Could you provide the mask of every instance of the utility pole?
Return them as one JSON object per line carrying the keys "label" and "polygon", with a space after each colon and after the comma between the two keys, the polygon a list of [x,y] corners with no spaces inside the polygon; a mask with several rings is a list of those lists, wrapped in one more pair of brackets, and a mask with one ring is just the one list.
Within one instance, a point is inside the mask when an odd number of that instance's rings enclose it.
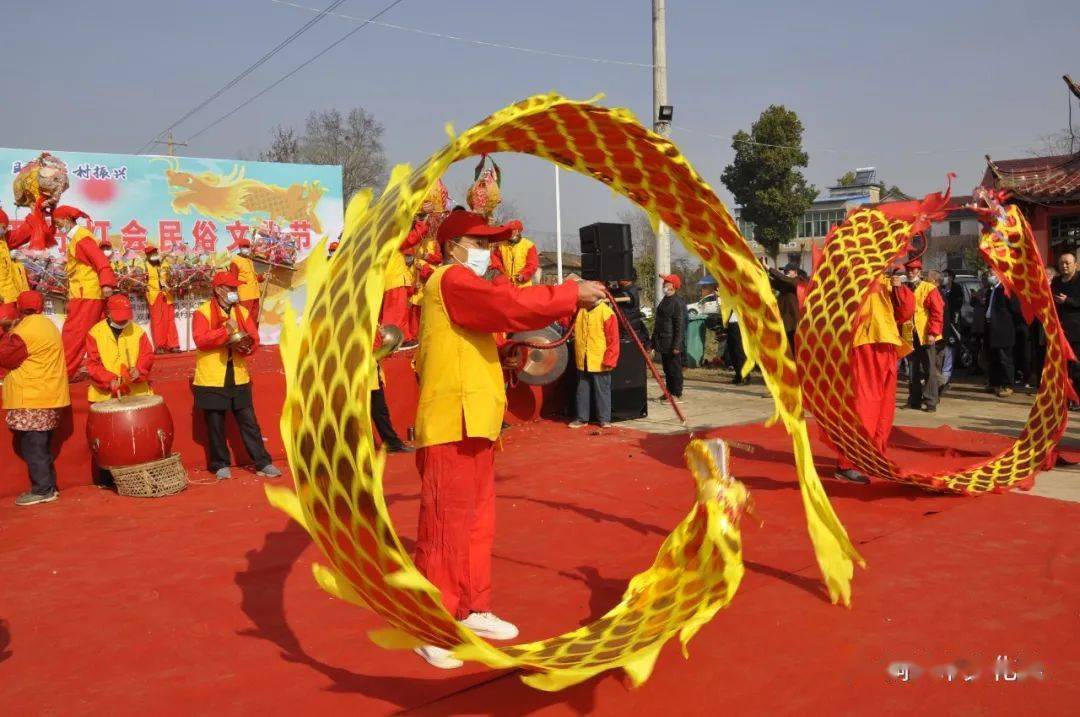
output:
{"label": "utility pole", "polygon": [[181,142],[175,142],[172,131],[170,131],[166,141],[158,140],[154,140],[153,144],[160,145],[167,145],[169,156],[175,156],[174,146],[178,146],[185,147],[189,144]]}
{"label": "utility pole", "polygon": [[[667,136],[670,130],[670,122],[660,120],[660,106],[668,105],[665,24],[665,0],[652,0],[653,60],[653,131],[662,136]],[[671,269],[670,252],[670,229],[661,221],[656,231],[655,262],[657,274],[669,274]],[[657,305],[663,297],[663,283],[658,276],[653,277],[655,287],[654,300]]]}

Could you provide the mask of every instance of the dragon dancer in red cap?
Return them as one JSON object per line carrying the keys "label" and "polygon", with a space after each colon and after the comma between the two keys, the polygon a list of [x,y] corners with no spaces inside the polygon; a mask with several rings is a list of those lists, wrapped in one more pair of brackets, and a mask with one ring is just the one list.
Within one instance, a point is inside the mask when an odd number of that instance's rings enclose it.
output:
{"label": "dragon dancer in red cap", "polygon": [[904,323],[903,331],[905,341],[913,347],[909,364],[909,395],[907,407],[917,409],[922,408],[930,413],[936,411],[939,397],[939,376],[937,366],[937,342],[942,339],[944,320],[944,301],[938,288],[933,282],[922,279],[922,261],[916,258],[905,263],[904,267],[909,285],[914,294],[914,316]]}
{"label": "dragon dancer in red cap", "polygon": [[[503,374],[494,333],[537,329],[573,314],[576,308],[593,308],[604,296],[603,286],[593,282],[519,288],[506,282],[494,283],[484,278],[490,264],[491,243],[508,240],[514,230],[508,226],[491,226],[481,214],[460,210],[449,212],[436,234],[444,259],[425,284],[421,313],[419,349],[416,361],[420,391],[416,423],[416,461],[421,477],[421,499],[415,561],[421,572],[439,589],[446,609],[480,637],[508,640],[519,634],[516,627],[491,613],[491,551],[494,534],[494,443],[500,434],[506,402]],[[446,670],[463,664],[440,647],[423,646],[416,652],[432,665]]]}
{"label": "dragon dancer in red cap", "polygon": [[147,280],[146,287],[146,296],[150,317],[150,328],[154,346],[157,353],[173,352],[180,352],[179,338],[176,325],[174,297],[168,286],[169,276],[169,268],[163,261],[158,247],[147,245],[144,250]]}
{"label": "dragon dancer in red cap", "polygon": [[108,260],[90,229],[76,224],[79,218],[90,219],[86,213],[74,207],[63,205],[56,207],[52,214],[55,229],[68,235],[66,253],[66,269],[68,280],[68,292],[67,315],[63,325],[62,334],[69,380],[74,378],[82,365],[87,337],[91,328],[102,319],[106,298],[113,293],[118,280]]}

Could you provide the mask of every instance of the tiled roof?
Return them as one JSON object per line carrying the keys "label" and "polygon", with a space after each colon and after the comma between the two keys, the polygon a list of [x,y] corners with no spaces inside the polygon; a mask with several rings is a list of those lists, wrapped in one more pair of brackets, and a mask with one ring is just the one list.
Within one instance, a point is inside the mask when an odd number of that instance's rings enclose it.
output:
{"label": "tiled roof", "polygon": [[987,156],[987,169],[982,182],[983,186],[1011,191],[1018,199],[1045,202],[1059,202],[1080,199],[1080,152],[1074,154],[1035,158],[994,161]]}

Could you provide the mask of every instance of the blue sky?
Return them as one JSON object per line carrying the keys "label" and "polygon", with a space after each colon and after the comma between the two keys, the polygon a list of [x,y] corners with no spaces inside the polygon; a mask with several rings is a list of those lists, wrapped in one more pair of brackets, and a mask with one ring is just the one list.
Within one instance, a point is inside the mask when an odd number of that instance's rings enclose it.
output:
{"label": "blue sky", "polygon": [[[986,152],[997,158],[1027,156],[1042,135],[1067,126],[1063,73],[1080,74],[1080,16],[1070,0],[1016,2],[970,1],[875,3],[716,2],[668,0],[669,93],[676,112],[674,139],[726,202],[731,200],[718,177],[733,155],[728,138],[772,103],[786,104],[803,118],[810,159],[807,178],[820,188],[856,166],[876,166],[882,179],[918,196],[942,187],[947,171],[958,172],[957,190],[966,194],[982,175]],[[130,153],[312,17],[310,12],[264,0],[99,0],[5,3],[0,30],[6,56],[0,76],[7,107],[0,114],[0,146]],[[484,47],[371,25],[258,101],[193,141],[180,154],[229,157],[259,149],[275,124],[300,124],[310,108],[365,106],[383,123],[389,161],[419,163],[446,141],[442,126],[448,120],[461,129],[522,96],[553,90],[578,99],[605,92],[605,104],[630,107],[644,121],[651,115],[651,76],[648,68],[586,62]],[[381,19],[430,31],[551,51],[642,63],[651,62],[649,0],[547,0],[543,2],[406,0]],[[330,16],[177,130],[177,140],[184,140],[355,26],[347,20]],[[500,158],[506,172],[504,191],[537,234],[555,229],[551,166],[531,158]],[[563,175],[563,230],[575,248],[577,226],[613,218],[628,205],[591,180]],[[359,17],[374,15],[388,0],[348,0],[338,12]],[[447,179],[452,192],[464,186],[471,170],[458,166]],[[331,0],[295,0],[302,5],[325,7]]]}

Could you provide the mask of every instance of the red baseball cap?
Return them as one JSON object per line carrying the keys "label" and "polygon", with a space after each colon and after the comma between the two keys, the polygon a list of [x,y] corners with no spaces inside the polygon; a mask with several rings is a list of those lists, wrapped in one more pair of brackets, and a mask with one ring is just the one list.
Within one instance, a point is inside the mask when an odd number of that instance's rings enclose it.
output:
{"label": "red baseball cap", "polygon": [[921,259],[917,258],[912,260],[905,263],[904,266],[905,269],[922,269],[923,265]]}
{"label": "red baseball cap", "polygon": [[679,276],[674,274],[660,274],[659,276],[664,282],[669,283],[678,291],[681,287],[681,280]]}
{"label": "red baseball cap", "polygon": [[144,248],[144,254],[148,256],[159,251],[158,247],[151,245],[147,244]]}
{"label": "red baseball cap", "polygon": [[333,252],[337,250],[339,246],[339,242],[335,241],[331,242],[328,246],[328,251]]}
{"label": "red baseball cap", "polygon": [[20,314],[30,314],[43,312],[44,308],[44,298],[42,294],[33,290],[29,290],[20,293],[16,303],[17,309]]}
{"label": "red baseball cap", "polygon": [[106,310],[107,316],[115,322],[121,322],[133,320],[133,313],[131,303],[127,296],[122,294],[113,294],[107,299],[106,306]]}
{"label": "red baseball cap", "polygon": [[75,207],[68,205],[59,205],[52,212],[53,219],[61,219],[75,221],[80,218],[85,218],[89,221],[90,217],[85,212]]}
{"label": "red baseball cap", "polygon": [[236,242],[237,248],[250,248],[251,244],[250,240],[245,237],[240,237]]}
{"label": "red baseball cap", "polygon": [[215,273],[212,279],[212,287],[225,286],[234,288],[238,288],[240,285],[238,278],[230,272],[220,271]]}
{"label": "red baseball cap", "polygon": [[436,237],[437,242],[441,247],[445,242],[466,236],[475,237],[494,242],[507,240],[512,236],[514,229],[510,224],[491,226],[483,215],[462,210],[451,211],[440,225]]}

